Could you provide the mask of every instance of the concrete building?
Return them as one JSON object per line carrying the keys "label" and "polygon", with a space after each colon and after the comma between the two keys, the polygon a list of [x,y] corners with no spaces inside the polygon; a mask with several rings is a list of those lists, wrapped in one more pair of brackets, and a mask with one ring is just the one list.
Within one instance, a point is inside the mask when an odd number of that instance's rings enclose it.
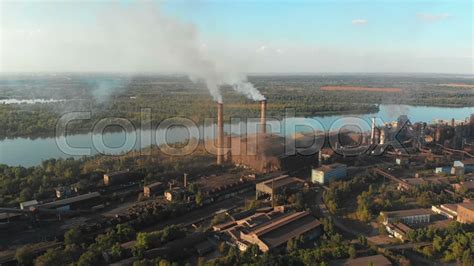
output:
{"label": "concrete building", "polygon": [[457,210],[458,214],[457,221],[461,223],[474,223],[474,202],[468,202],[459,204]]}
{"label": "concrete building", "polygon": [[407,239],[407,234],[414,229],[411,228],[407,225],[401,222],[397,222],[395,223],[388,223],[385,225],[386,227],[387,232],[392,236],[402,241],[406,241]]}
{"label": "concrete building", "polygon": [[31,207],[35,207],[39,204],[37,200],[32,200],[28,201],[22,202],[20,204],[20,209],[25,210],[29,209]]}
{"label": "concrete building", "polygon": [[143,193],[144,197],[148,198],[162,193],[164,189],[163,184],[160,182],[157,182],[144,186],[144,190]]}
{"label": "concrete building", "polygon": [[347,165],[343,164],[335,163],[336,164],[324,165],[316,169],[312,169],[311,181],[314,183],[326,184],[332,181],[340,180],[346,178],[347,176]]}
{"label": "concrete building", "polygon": [[404,223],[410,224],[425,223],[429,223],[432,213],[431,209],[408,209],[410,210],[405,210],[385,212],[381,212],[380,214],[383,218],[383,222],[385,225],[389,223],[403,222]]}
{"label": "concrete building", "polygon": [[78,192],[74,189],[75,188],[62,186],[60,187],[55,188],[55,194],[58,199],[63,198],[67,198],[73,196],[77,194],[76,192]]}
{"label": "concrete building", "polygon": [[278,177],[261,182],[256,184],[256,200],[265,195],[271,196],[273,194],[273,190],[276,195],[280,194],[289,189],[296,190],[301,189],[304,185],[304,180],[294,177],[290,177],[287,175],[283,175]]}
{"label": "concrete building", "polygon": [[436,206],[432,206],[432,208],[431,210],[435,213],[440,214],[452,220],[456,220],[458,214],[457,211],[458,204],[441,204],[443,205]]}
{"label": "concrete building", "polygon": [[256,244],[263,253],[268,251],[284,247],[289,240],[302,236],[308,240],[314,239],[320,235],[322,231],[322,224],[307,211],[298,212],[286,211],[282,205],[276,208],[272,208],[267,212],[259,212],[221,226],[217,226],[213,229],[219,228],[222,237],[228,243],[237,247],[242,251],[246,250],[249,245]]}
{"label": "concrete building", "polygon": [[460,167],[464,168],[464,172],[467,173],[469,173],[474,172],[474,158],[470,158],[472,159],[467,159],[459,161],[454,161],[453,166],[454,167]]}
{"label": "concrete building", "polygon": [[164,192],[164,197],[169,201],[177,201],[182,200],[189,201],[191,200],[190,196],[190,192],[189,192],[185,189],[181,187],[174,187],[170,189],[169,189]]}
{"label": "concrete building", "polygon": [[109,185],[115,185],[122,184],[130,182],[133,182],[141,178],[138,174],[130,172],[129,170],[125,170],[121,171],[104,174],[103,178],[104,184],[104,185],[108,186]]}
{"label": "concrete building", "polygon": [[447,174],[447,175],[451,174],[451,167],[449,166],[445,166],[441,167],[436,167],[435,169],[435,173],[438,174]]}
{"label": "concrete building", "polygon": [[[256,134],[247,134],[245,137],[241,136],[230,138],[230,159],[235,165],[256,170],[257,171],[263,173],[269,173],[274,171],[285,170],[285,171],[298,169],[309,166],[313,163],[314,159],[310,156],[303,156],[298,153],[290,155],[286,154],[291,147],[287,147],[287,139],[281,136],[267,133],[258,133]],[[314,137],[304,136],[294,140],[296,147],[310,147],[314,141]]]}
{"label": "concrete building", "polygon": [[101,195],[97,192],[93,192],[91,193],[85,194],[65,199],[51,202],[39,205],[38,204],[38,208],[50,209],[65,210],[89,209],[95,205],[99,204]]}

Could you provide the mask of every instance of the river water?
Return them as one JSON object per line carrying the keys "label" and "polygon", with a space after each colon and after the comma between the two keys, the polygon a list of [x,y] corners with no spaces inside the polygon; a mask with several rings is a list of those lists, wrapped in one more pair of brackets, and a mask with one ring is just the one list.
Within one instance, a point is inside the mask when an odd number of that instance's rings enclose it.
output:
{"label": "river water", "polygon": [[[186,141],[190,135],[202,139],[213,138],[214,127],[210,125],[199,125],[194,132],[178,126],[167,129],[137,131],[136,134],[121,132],[101,134],[81,134],[68,136],[40,138],[35,139],[25,138],[4,139],[0,141],[0,164],[30,166],[39,165],[43,160],[55,158],[81,157],[100,153],[109,154],[118,154],[150,146],[150,144],[159,144]],[[381,105],[378,113],[359,115],[341,115],[319,116],[312,118],[285,119],[286,123],[270,122],[269,131],[279,134],[291,135],[297,132],[316,130],[331,130],[341,125],[341,119],[348,119],[361,118],[365,122],[363,130],[370,130],[370,117],[376,117],[378,124],[395,120],[398,116],[403,114],[407,115],[412,122],[425,122],[430,123],[437,119],[449,120],[453,118],[462,121],[474,113],[474,107],[456,108],[397,105]],[[225,124],[225,132],[234,134],[252,133],[257,130],[257,121]]]}

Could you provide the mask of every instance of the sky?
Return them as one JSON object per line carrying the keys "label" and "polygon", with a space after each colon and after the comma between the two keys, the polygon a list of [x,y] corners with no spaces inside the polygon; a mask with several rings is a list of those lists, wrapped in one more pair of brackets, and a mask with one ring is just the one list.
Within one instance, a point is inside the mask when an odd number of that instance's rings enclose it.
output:
{"label": "sky", "polygon": [[416,73],[450,73],[473,74],[474,39],[473,28],[473,6],[472,1],[300,1],[238,0],[141,2],[137,1],[67,1],[7,1],[0,1],[0,72],[147,72],[168,73],[185,72],[199,75],[204,63],[219,72],[246,73],[304,73],[363,72]]}

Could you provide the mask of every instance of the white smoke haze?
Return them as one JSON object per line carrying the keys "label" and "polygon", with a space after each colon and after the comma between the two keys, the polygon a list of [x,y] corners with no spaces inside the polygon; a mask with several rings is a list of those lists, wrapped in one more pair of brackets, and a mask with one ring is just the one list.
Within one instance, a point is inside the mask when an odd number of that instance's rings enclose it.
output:
{"label": "white smoke haze", "polygon": [[[246,78],[231,60],[222,56],[217,58],[211,56],[202,49],[203,43],[195,26],[163,14],[156,3],[148,3],[140,2],[124,6],[116,3],[106,3],[99,19],[80,25],[65,25],[57,24],[26,34],[17,30],[7,30],[1,35],[7,42],[2,41],[3,47],[2,56],[11,57],[16,54],[16,58],[4,59],[5,62],[12,61],[17,67],[26,70],[41,71],[46,65],[51,69],[58,71],[78,71],[121,72],[135,69],[139,72],[146,71],[150,72],[185,73],[194,82],[200,82],[204,83],[215,101],[222,102],[221,86],[230,85],[236,92],[240,93],[253,100],[262,100],[263,96]],[[8,66],[3,65],[3,71],[9,71]],[[111,90],[102,88],[108,95]],[[31,41],[25,42],[25,38]]]}

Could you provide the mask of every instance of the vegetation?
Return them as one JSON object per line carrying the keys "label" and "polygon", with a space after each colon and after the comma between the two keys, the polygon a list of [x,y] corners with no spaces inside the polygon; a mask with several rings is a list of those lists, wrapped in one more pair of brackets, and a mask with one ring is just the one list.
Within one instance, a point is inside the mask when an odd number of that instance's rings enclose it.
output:
{"label": "vegetation", "polygon": [[[71,123],[68,129],[70,133],[90,131],[94,124],[103,118],[116,117],[128,119],[137,127],[143,122],[151,122],[155,128],[164,119],[175,116],[184,116],[200,124],[207,118],[215,117],[215,107],[203,84],[194,84],[185,77],[145,76],[130,77],[115,75],[68,75],[51,77],[4,76],[0,83],[0,94],[5,98],[39,98],[68,100],[61,102],[42,104],[0,105],[0,137],[10,137],[27,136],[36,137],[54,134],[57,121],[62,114],[75,111],[86,111],[91,113],[91,120],[82,120]],[[322,115],[348,112],[355,113],[369,113],[378,111],[377,103],[455,106],[471,106],[474,101],[474,94],[472,90],[462,88],[438,86],[438,84],[454,81],[449,78],[431,78],[368,76],[334,76],[256,76],[248,78],[269,99],[268,112],[269,116],[280,117],[284,116],[284,108],[291,108],[300,116]],[[257,117],[259,113],[258,105],[233,92],[230,88],[223,88],[226,102],[226,117]],[[394,87],[401,88],[401,92],[380,91],[376,92],[366,91],[325,91],[320,88],[327,85],[347,85],[385,88]],[[142,121],[141,114],[144,108],[151,108],[151,116]]]}
{"label": "vegetation", "polygon": [[167,181],[173,178],[181,177],[184,172],[189,173],[190,176],[197,175],[203,171],[210,174],[215,173],[219,169],[212,163],[215,159],[200,146],[191,156],[179,157],[167,156],[155,147],[150,149],[150,156],[142,156],[138,153],[133,152],[126,155],[113,157],[97,155],[92,157],[77,159],[52,159],[44,161],[41,165],[27,168],[23,167],[0,165],[0,206],[18,206],[17,204],[24,201],[35,199],[39,201],[54,198],[54,188],[61,186],[72,186],[78,189],[80,194],[96,190],[103,187],[103,173],[117,170],[129,169],[143,175],[145,185],[154,181]]}
{"label": "vegetation", "polygon": [[465,265],[472,265],[474,252],[474,229],[472,225],[466,224],[464,225],[454,221],[449,224],[448,228],[439,229],[432,226],[426,227],[411,231],[407,235],[410,241],[417,243],[418,242],[431,242],[432,246],[425,246],[416,250],[428,258],[433,259],[441,259],[447,262],[457,261]]}

